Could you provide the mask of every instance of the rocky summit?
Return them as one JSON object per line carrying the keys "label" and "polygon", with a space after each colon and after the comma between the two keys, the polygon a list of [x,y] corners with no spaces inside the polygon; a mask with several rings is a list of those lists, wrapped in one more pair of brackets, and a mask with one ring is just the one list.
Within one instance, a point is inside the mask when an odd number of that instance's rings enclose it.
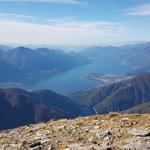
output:
{"label": "rocky summit", "polygon": [[111,113],[107,115],[97,115],[86,117],[81,117],[71,120],[63,119],[56,121],[50,121],[42,123],[37,124],[33,124],[9,130],[1,131],[0,134],[0,150],[150,150],[150,114],[131,114],[133,115],[123,114]]}

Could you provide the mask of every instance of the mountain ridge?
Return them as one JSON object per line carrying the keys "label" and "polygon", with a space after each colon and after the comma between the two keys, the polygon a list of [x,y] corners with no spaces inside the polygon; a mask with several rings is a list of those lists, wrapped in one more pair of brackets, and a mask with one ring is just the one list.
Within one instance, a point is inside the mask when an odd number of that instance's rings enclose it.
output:
{"label": "mountain ridge", "polygon": [[149,102],[150,98],[150,73],[146,73],[141,75],[131,78],[133,79],[129,79],[119,82],[115,83],[94,89],[86,92],[82,92],[78,94],[75,95],[75,97],[71,96],[73,99],[81,105],[85,105],[89,107],[94,109],[96,112],[97,113],[107,113],[112,111],[119,112],[117,111],[122,111],[130,108],[131,107],[142,104],[143,103]]}
{"label": "mountain ridge", "polygon": [[[25,47],[19,47],[6,51],[0,50],[0,59],[1,63],[0,70],[3,70],[3,74],[5,75],[6,73],[6,77],[4,76],[4,79],[0,79],[1,83],[5,83],[8,79],[8,82],[19,82],[25,85],[31,85],[38,82],[38,81],[58,74],[74,68],[79,66],[80,65],[84,65],[90,62],[84,57],[80,56],[75,53],[67,53],[60,50],[53,50],[45,48],[35,49],[35,50]],[[7,68],[9,68],[13,70],[14,74],[18,74],[18,81],[16,78],[16,80],[7,76]],[[7,64],[7,67],[3,67],[3,66]],[[12,74],[13,76],[13,73],[9,73]]]}
{"label": "mountain ridge", "polygon": [[1,124],[0,125],[0,130],[5,129],[11,128],[32,123],[36,123],[42,121],[47,121],[51,119],[69,118],[73,118],[79,116],[80,114],[80,110],[78,106],[68,98],[51,91],[47,90],[37,91],[28,91],[21,89],[15,88],[5,89],[0,88],[0,104],[1,102],[0,109],[0,120]]}

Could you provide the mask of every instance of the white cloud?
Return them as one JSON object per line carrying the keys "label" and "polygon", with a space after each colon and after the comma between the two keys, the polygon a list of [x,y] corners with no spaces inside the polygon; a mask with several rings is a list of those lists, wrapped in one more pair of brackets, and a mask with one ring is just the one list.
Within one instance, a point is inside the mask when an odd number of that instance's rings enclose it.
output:
{"label": "white cloud", "polygon": [[[126,29],[118,24],[113,22],[91,21],[86,22],[82,21],[71,21],[71,19],[57,20],[49,20],[49,23],[45,24],[29,23],[27,22],[15,21],[7,19],[0,19],[0,43],[4,43],[25,44],[42,44],[63,45],[81,45],[105,43],[109,43],[114,41],[120,39],[120,36],[124,34],[126,31]],[[22,17],[26,17],[28,16],[24,16]]]}
{"label": "white cloud", "polygon": [[5,19],[6,20],[11,18],[12,19],[17,19],[28,20],[32,20],[37,19],[37,17],[26,15],[19,14],[9,13],[0,13],[0,17],[1,19]]}
{"label": "white cloud", "polygon": [[56,3],[60,3],[73,4],[84,4],[84,2],[80,0],[0,0],[0,2],[45,2]]}
{"label": "white cloud", "polygon": [[103,43],[108,41],[110,42],[112,41],[123,33],[125,33],[126,29],[118,24],[113,22],[101,21],[73,21],[77,19],[73,16],[57,19],[42,18],[34,16],[30,16],[21,14],[7,13],[0,13],[0,43],[29,44],[42,44],[63,45],[78,45],[93,44],[97,44],[101,42]]}
{"label": "white cloud", "polygon": [[150,3],[146,3],[146,4],[139,5],[131,8],[127,10],[127,14],[129,15],[140,16],[150,16]]}

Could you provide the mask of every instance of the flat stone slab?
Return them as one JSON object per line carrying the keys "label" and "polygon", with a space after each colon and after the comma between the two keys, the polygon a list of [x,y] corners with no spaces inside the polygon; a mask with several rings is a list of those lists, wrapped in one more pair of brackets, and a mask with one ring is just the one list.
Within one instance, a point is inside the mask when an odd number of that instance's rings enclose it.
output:
{"label": "flat stone slab", "polygon": [[145,136],[150,136],[150,130],[143,130],[133,129],[129,131],[129,134],[136,136],[147,137]]}

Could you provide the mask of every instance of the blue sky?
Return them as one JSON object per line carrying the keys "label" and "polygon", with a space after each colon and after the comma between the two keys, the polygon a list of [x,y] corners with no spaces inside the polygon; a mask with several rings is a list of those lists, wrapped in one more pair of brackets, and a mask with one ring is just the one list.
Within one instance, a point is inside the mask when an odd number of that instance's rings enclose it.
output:
{"label": "blue sky", "polygon": [[0,43],[5,44],[9,43],[12,44],[31,44],[36,45],[45,44],[49,45],[72,46],[83,46],[107,44],[117,44],[125,42],[138,41],[150,41],[150,0],[0,0]]}

